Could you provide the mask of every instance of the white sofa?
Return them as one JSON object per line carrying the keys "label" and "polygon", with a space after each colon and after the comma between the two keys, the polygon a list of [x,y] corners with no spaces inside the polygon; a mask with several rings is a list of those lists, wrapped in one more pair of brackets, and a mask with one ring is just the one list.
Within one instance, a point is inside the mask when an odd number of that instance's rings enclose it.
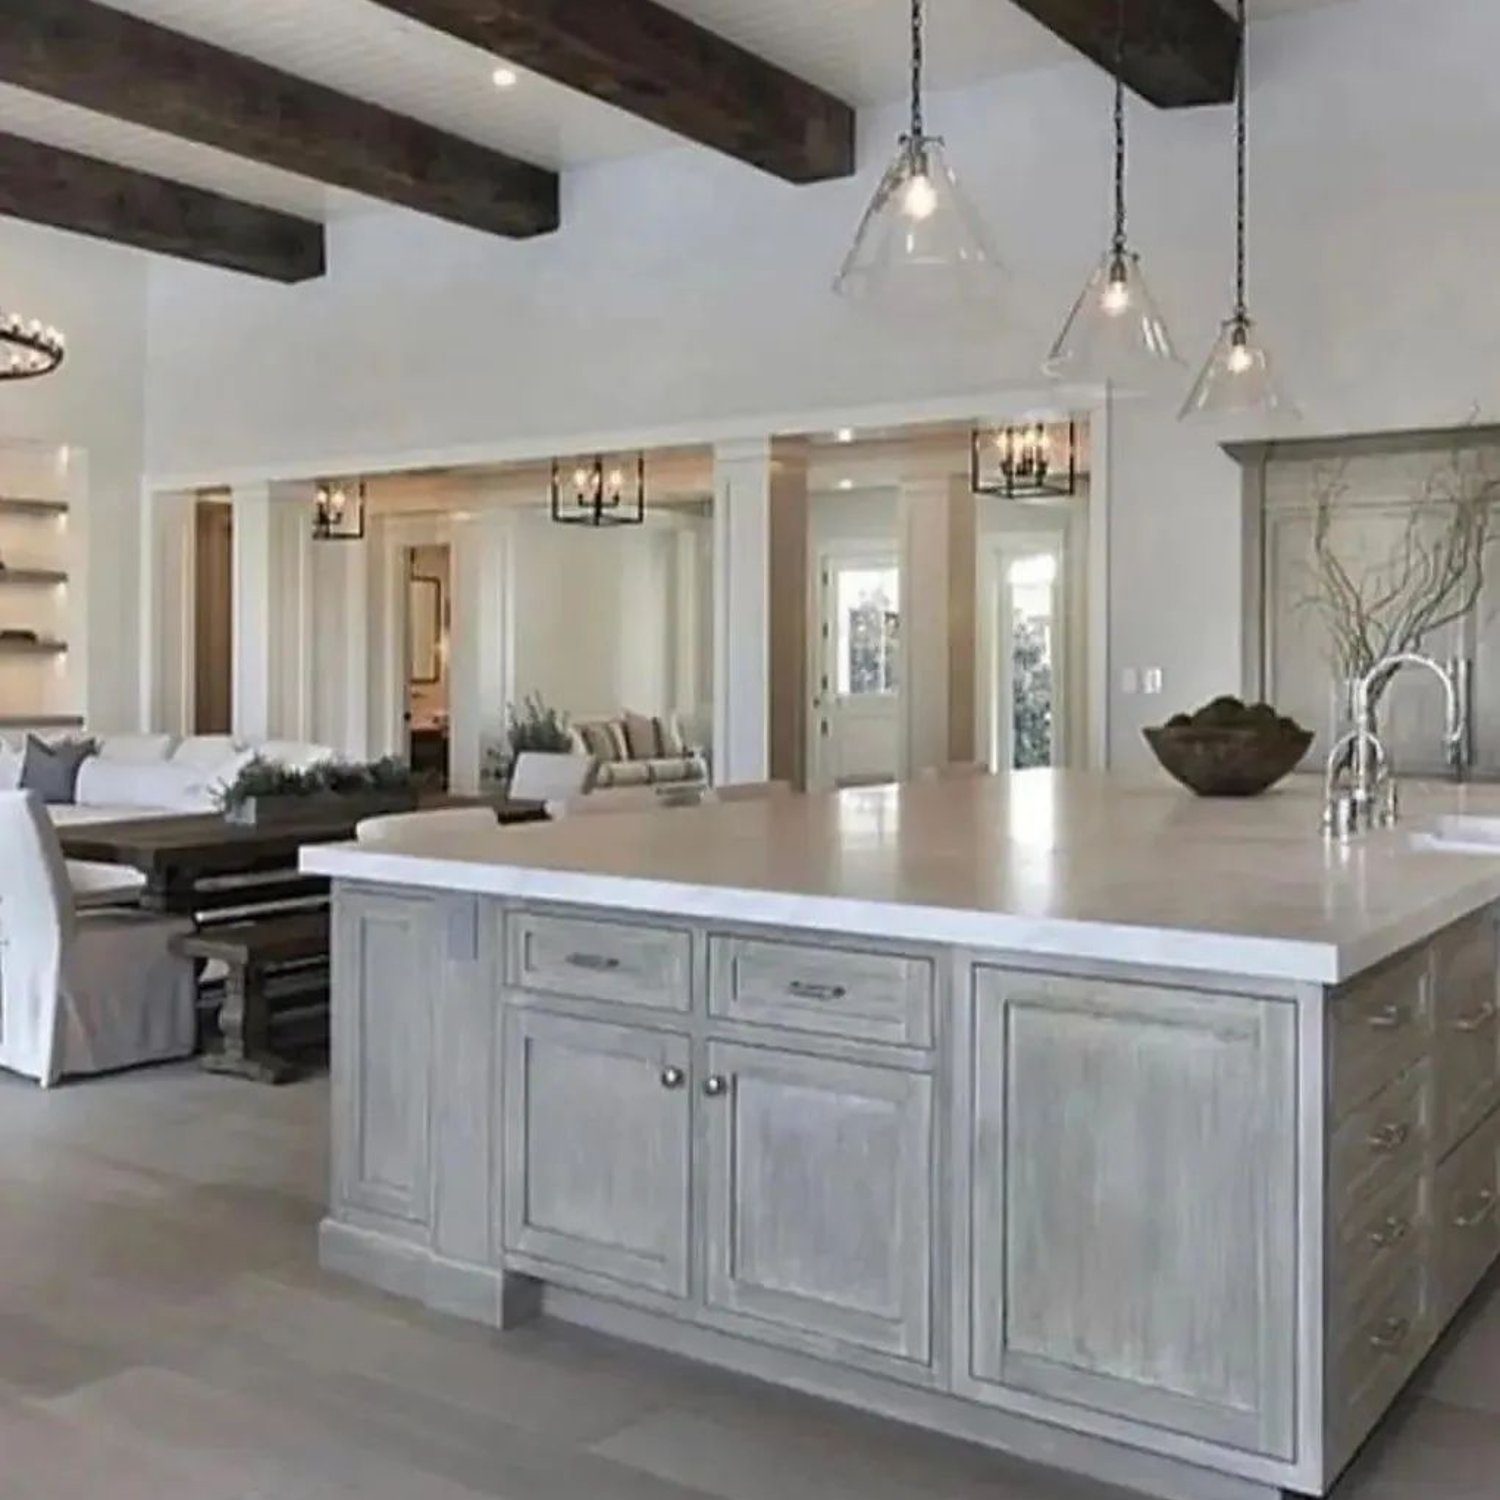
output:
{"label": "white sofa", "polygon": [[[247,742],[227,736],[200,736],[177,740],[169,735],[102,735],[93,735],[99,750],[80,766],[73,805],[51,805],[47,810],[55,825],[62,826],[215,811],[217,794],[256,756],[303,770],[336,758],[335,752],[323,746],[286,741]],[[25,739],[0,738],[0,792],[18,788]]]}

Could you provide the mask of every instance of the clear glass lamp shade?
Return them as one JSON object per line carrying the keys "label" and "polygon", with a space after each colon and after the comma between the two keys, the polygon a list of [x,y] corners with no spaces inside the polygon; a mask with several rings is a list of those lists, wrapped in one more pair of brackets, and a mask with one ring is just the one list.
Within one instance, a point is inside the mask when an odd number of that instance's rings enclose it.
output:
{"label": "clear glass lamp shade", "polygon": [[1186,420],[1293,411],[1277,386],[1268,352],[1255,337],[1252,321],[1236,316],[1226,321],[1179,414]]}
{"label": "clear glass lamp shade", "polygon": [[886,172],[858,228],[855,241],[834,282],[835,292],[853,298],[921,304],[981,299],[995,294],[1001,272],[982,223],[964,195],[937,138],[927,137],[915,143],[904,137],[895,160]]}
{"label": "clear glass lamp shade", "polygon": [[1144,384],[1160,379],[1162,372],[1182,364],[1165,321],[1144,277],[1137,254],[1108,250],[1089,277],[1045,363],[1045,373],[1059,379]]}

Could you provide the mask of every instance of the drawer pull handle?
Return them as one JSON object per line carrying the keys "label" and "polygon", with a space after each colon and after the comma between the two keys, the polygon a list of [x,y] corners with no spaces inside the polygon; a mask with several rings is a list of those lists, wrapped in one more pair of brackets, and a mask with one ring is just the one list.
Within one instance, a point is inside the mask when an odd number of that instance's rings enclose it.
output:
{"label": "drawer pull handle", "polygon": [[1472,1208],[1456,1216],[1453,1221],[1454,1227],[1460,1230],[1468,1230],[1480,1228],[1494,1217],[1497,1206],[1497,1198],[1494,1190],[1486,1189],[1477,1195]]}
{"label": "drawer pull handle", "polygon": [[611,956],[581,952],[568,954],[566,961],[569,966],[591,972],[600,973],[609,973],[617,970],[622,966],[619,958]]}
{"label": "drawer pull handle", "polygon": [[1475,1011],[1453,1021],[1453,1031],[1463,1034],[1472,1034],[1481,1030],[1490,1022],[1496,1018],[1498,1008],[1494,1002],[1487,1002]]}
{"label": "drawer pull handle", "polygon": [[1397,1151],[1410,1140],[1412,1132],[1411,1124],[1404,1122],[1393,1122],[1379,1126],[1373,1130],[1367,1138],[1367,1143],[1372,1150],[1383,1153],[1392,1153]]}
{"label": "drawer pull handle", "polygon": [[1394,1317],[1385,1321],[1369,1337],[1370,1346],[1381,1353],[1394,1353],[1404,1345],[1411,1332],[1411,1322],[1408,1318]]}
{"label": "drawer pull handle", "polygon": [[835,1001],[845,998],[848,992],[845,986],[834,984],[822,984],[799,980],[793,980],[787,986],[789,994],[797,998],[821,1001]]}
{"label": "drawer pull handle", "polygon": [[1400,1244],[1409,1235],[1411,1228],[1410,1221],[1393,1215],[1369,1233],[1369,1241],[1376,1249],[1385,1250]]}
{"label": "drawer pull handle", "polygon": [[1392,1004],[1372,1012],[1366,1018],[1366,1023],[1369,1028],[1375,1030],[1396,1030],[1405,1025],[1408,1019],[1408,1012],[1405,1006]]}
{"label": "drawer pull handle", "polygon": [[663,1088],[670,1090],[680,1089],[685,1081],[684,1069],[674,1066],[667,1066],[661,1071],[660,1080]]}
{"label": "drawer pull handle", "polygon": [[728,1087],[728,1080],[720,1075],[715,1074],[710,1076],[704,1081],[703,1090],[706,1096],[716,1098],[726,1094]]}

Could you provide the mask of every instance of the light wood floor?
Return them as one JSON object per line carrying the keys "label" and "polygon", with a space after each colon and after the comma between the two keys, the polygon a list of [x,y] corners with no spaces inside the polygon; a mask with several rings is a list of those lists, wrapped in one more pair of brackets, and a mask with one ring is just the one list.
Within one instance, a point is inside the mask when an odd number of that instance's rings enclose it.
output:
{"label": "light wood floor", "polygon": [[[1118,1493],[566,1328],[544,1324],[501,1338],[320,1274],[313,1241],[323,1195],[326,1083],[268,1090],[181,1069],[157,1070],[44,1093],[0,1074],[0,1496],[5,1500],[699,1500],[1104,1500]],[[1495,1500],[1500,1494],[1500,1290],[1493,1285],[1340,1490],[1340,1500]]]}

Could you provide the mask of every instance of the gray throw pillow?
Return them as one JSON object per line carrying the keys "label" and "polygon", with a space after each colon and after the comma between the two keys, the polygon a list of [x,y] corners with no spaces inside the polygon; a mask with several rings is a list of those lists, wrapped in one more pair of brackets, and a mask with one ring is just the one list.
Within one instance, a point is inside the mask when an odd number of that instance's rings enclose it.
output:
{"label": "gray throw pillow", "polygon": [[93,740],[67,740],[49,744],[29,734],[26,739],[20,778],[20,789],[36,792],[44,803],[50,805],[70,805],[75,802],[77,781],[81,765],[97,751]]}

